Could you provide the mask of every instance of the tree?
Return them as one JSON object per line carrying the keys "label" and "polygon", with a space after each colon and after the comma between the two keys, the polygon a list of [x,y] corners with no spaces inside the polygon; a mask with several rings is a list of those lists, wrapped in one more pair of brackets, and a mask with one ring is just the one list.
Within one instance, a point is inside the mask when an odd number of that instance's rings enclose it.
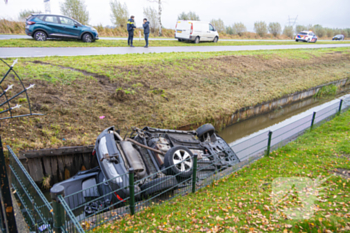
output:
{"label": "tree", "polygon": [[254,25],[254,29],[257,34],[262,37],[264,37],[267,33],[267,26],[265,22],[263,21],[257,21],[259,22],[255,22]]}
{"label": "tree", "polygon": [[65,0],[64,2],[60,4],[60,10],[62,14],[72,18],[78,21],[83,24],[88,24],[89,18],[89,14],[87,10],[86,9],[85,1],[83,0]]}
{"label": "tree", "polygon": [[233,28],[239,36],[243,36],[246,31],[247,31],[246,27],[243,23],[239,22],[240,23],[234,23]]}
{"label": "tree", "polygon": [[226,33],[230,35],[236,35],[237,34],[233,27],[234,26],[230,26],[226,27]]}
{"label": "tree", "polygon": [[19,15],[19,19],[22,20],[24,20],[29,16],[34,13],[40,13],[40,11],[28,10],[23,10],[21,11],[20,11]]}
{"label": "tree", "polygon": [[303,25],[297,25],[295,31],[297,34],[302,31],[307,30],[307,29],[308,28]]}
{"label": "tree", "polygon": [[334,36],[333,33],[333,29],[329,28],[325,28],[325,32],[328,38],[329,37],[333,37]]}
{"label": "tree", "polygon": [[110,0],[110,5],[112,13],[111,14],[111,20],[113,24],[117,27],[121,27],[123,28],[127,24],[128,16],[128,11],[127,7],[125,3],[122,6],[121,2],[119,2],[116,0],[112,0],[111,2]]}
{"label": "tree", "polygon": [[145,16],[150,23],[150,29],[152,33],[155,33],[156,28],[158,28],[159,24],[157,17],[158,12],[157,11],[156,9],[151,7],[148,7],[143,9],[143,12]]}
{"label": "tree", "polygon": [[273,34],[275,37],[280,34],[281,34],[281,25],[277,22],[273,22],[269,23],[268,29],[269,33]]}
{"label": "tree", "polygon": [[191,11],[187,13],[183,12],[178,16],[178,20],[193,20],[200,21],[200,19],[198,15],[194,12]]}
{"label": "tree", "polygon": [[146,0],[153,3],[158,3],[158,16],[159,32],[159,36],[162,36],[162,23],[161,19],[162,11],[162,2],[164,2],[164,0]]}
{"label": "tree", "polygon": [[293,38],[294,30],[293,31],[293,26],[285,26],[283,32],[284,35],[290,38]]}
{"label": "tree", "polygon": [[321,25],[317,24],[318,25],[314,25],[314,30],[315,34],[319,37],[322,37],[326,35],[326,31]]}
{"label": "tree", "polygon": [[223,20],[219,19],[218,20],[212,19],[210,23],[211,23],[218,32],[225,32],[225,26]]}

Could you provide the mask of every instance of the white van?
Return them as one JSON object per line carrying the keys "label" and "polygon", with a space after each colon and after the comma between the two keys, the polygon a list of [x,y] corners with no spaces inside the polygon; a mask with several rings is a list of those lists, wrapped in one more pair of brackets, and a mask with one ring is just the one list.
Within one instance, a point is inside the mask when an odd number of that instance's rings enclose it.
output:
{"label": "white van", "polygon": [[219,41],[219,35],[215,28],[209,23],[205,22],[188,20],[178,20],[175,29],[175,38],[179,40],[180,41],[195,41],[193,42],[198,43],[201,41],[211,41],[215,43]]}

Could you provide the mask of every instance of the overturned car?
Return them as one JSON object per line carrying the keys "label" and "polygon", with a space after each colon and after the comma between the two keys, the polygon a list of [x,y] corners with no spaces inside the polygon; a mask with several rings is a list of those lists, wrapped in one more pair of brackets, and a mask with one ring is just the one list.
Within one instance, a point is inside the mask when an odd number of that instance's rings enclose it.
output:
{"label": "overturned car", "polygon": [[[129,174],[132,170],[134,178],[134,191],[136,200],[140,200],[164,190],[177,189],[188,185],[193,173],[194,159],[196,155],[198,162],[197,167],[201,166],[204,167],[203,172],[222,168],[226,168],[239,162],[239,160],[235,153],[225,141],[215,133],[215,128],[210,124],[206,124],[193,131],[186,131],[162,129],[147,127],[142,129],[134,128],[130,136],[122,138],[119,131],[112,127],[105,129],[97,138],[93,153],[99,161],[99,168],[95,168],[88,171],[80,172],[73,177],[57,184],[64,187],[68,205],[73,209],[81,206],[90,200],[95,198],[100,197],[100,202],[94,206],[106,206],[117,202],[121,203],[128,199],[130,192]],[[91,204],[85,207],[85,212],[89,213],[93,212]]]}

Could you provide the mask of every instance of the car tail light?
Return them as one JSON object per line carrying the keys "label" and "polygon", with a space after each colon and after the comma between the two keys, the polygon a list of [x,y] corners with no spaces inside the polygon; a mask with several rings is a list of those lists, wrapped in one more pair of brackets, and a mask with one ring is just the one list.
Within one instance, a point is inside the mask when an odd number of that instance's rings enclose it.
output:
{"label": "car tail light", "polygon": [[192,35],[193,31],[193,23],[191,23],[191,30],[190,34]]}
{"label": "car tail light", "polygon": [[28,26],[29,25],[32,25],[36,23],[32,21],[27,21]]}
{"label": "car tail light", "polygon": [[92,155],[95,156],[96,155],[96,151],[95,148],[92,152]]}

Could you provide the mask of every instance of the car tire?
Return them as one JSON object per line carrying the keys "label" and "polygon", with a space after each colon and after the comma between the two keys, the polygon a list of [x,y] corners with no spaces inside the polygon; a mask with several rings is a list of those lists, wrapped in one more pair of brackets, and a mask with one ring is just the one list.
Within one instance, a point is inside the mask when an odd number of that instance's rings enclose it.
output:
{"label": "car tire", "polygon": [[158,178],[146,183],[141,186],[142,194],[141,196],[146,197],[147,197],[155,193],[170,189],[177,187],[178,183],[177,179],[173,176],[168,176],[164,177]]}
{"label": "car tire", "polygon": [[[193,155],[191,151],[185,147],[183,146],[176,146],[167,151],[167,152],[164,157],[164,164],[168,166],[164,167],[166,168],[166,174],[171,175],[176,175],[177,177],[188,178],[192,175],[193,161]],[[183,161],[185,162],[180,162]]]}
{"label": "car tire", "polygon": [[215,127],[211,124],[205,124],[203,125],[198,128],[197,127],[196,134],[197,132],[197,137],[200,138],[204,135],[209,132],[211,134],[215,133]]}
{"label": "car tire", "polygon": [[215,43],[217,43],[219,39],[218,37],[215,37],[213,41]]}
{"label": "car tire", "polygon": [[34,39],[38,41],[46,41],[47,39],[47,34],[43,31],[36,31],[33,36]]}
{"label": "car tire", "polygon": [[297,42],[299,42],[299,40],[294,40]]}
{"label": "car tire", "polygon": [[200,42],[200,38],[198,37],[196,37],[194,41],[195,44],[198,44]]}
{"label": "car tire", "polygon": [[89,33],[85,33],[84,35],[83,33],[82,39],[84,42],[89,43],[93,42],[94,41],[92,35]]}
{"label": "car tire", "polygon": [[179,42],[182,42],[182,39],[178,39]]}

